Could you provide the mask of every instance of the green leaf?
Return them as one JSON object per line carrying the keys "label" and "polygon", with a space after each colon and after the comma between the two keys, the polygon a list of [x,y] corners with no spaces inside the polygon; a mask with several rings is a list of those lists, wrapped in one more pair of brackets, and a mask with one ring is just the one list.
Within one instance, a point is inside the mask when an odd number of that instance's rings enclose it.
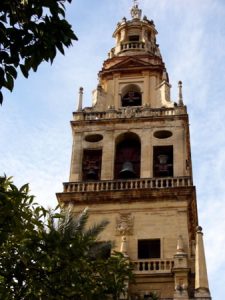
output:
{"label": "green leaf", "polygon": [[0,89],[3,85],[4,87],[5,82],[5,78],[4,77],[5,73],[3,68],[0,67]]}
{"label": "green leaf", "polygon": [[27,194],[29,190],[29,186],[30,185],[26,184],[22,186],[19,190],[20,193],[26,193]]}
{"label": "green leaf", "polygon": [[1,91],[0,92],[0,102],[1,106],[3,102],[3,95]]}
{"label": "green leaf", "polygon": [[12,92],[14,85],[14,80],[12,76],[10,75],[12,74],[6,73],[6,81],[5,85],[7,89],[8,89]]}
{"label": "green leaf", "polygon": [[0,16],[0,20],[4,22],[5,24],[7,21],[7,17],[6,13],[4,13]]}
{"label": "green leaf", "polygon": [[56,46],[60,52],[64,55],[64,51],[62,43],[57,43]]}
{"label": "green leaf", "polygon": [[17,72],[15,68],[16,67],[10,66],[6,66],[5,69],[8,73],[10,73],[13,78],[16,79],[17,77]]}
{"label": "green leaf", "polygon": [[28,70],[25,66],[25,65],[20,64],[20,69],[25,78],[28,78],[29,74],[28,75]]}
{"label": "green leaf", "polygon": [[[0,6],[0,39],[1,43],[0,56],[0,88],[4,87],[12,91],[14,86],[14,81],[17,77],[18,68],[20,68],[21,72],[25,78],[28,78],[30,69],[37,71],[38,66],[45,60],[52,63],[58,50],[64,55],[64,46],[68,47],[72,45],[72,40],[78,40],[70,25],[65,18],[66,4],[71,3],[71,0],[36,0],[32,1],[28,0],[2,0]],[[3,97],[1,93],[1,104]]]}
{"label": "green leaf", "polygon": [[0,51],[0,60],[3,61],[7,60],[9,57],[9,53],[8,55],[7,51]]}

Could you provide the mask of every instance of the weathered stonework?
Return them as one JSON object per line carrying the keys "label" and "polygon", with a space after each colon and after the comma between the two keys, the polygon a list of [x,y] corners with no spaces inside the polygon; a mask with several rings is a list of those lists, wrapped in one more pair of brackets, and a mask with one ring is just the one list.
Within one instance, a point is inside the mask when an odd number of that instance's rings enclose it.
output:
{"label": "weathered stonework", "polygon": [[133,263],[136,283],[130,283],[126,299],[143,299],[153,291],[162,299],[178,300],[199,299],[211,299],[208,285],[202,233],[198,225],[198,220],[195,188],[193,184],[188,114],[183,102],[181,81],[179,85],[179,98],[176,103],[171,100],[169,78],[156,41],[157,32],[153,21],[141,17],[141,11],[135,3],[131,20],[124,19],[118,24],[113,36],[117,43],[110,53],[99,74],[99,83],[93,94],[93,107],[82,108],[83,88],[79,92],[79,104],[71,122],[74,143],[73,144],[69,182],[64,183],[64,191],[56,195],[61,206],[72,205],[73,212],[78,213],[89,206],[89,225],[96,223],[106,218],[110,223],[101,236],[101,240],[113,240],[116,251],[122,251]]}
{"label": "weathered stonework", "polygon": [[134,219],[134,218],[131,213],[121,213],[120,212],[119,217],[116,218],[116,235],[133,235]]}

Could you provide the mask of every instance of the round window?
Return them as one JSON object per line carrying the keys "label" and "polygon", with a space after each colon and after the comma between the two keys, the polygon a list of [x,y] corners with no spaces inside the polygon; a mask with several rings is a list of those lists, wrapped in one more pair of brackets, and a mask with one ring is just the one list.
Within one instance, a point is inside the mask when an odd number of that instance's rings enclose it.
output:
{"label": "round window", "polygon": [[167,130],[161,130],[154,132],[154,137],[155,137],[159,139],[164,139],[168,138],[172,136],[172,132]]}
{"label": "round window", "polygon": [[85,141],[95,143],[93,142],[98,142],[102,140],[103,138],[104,137],[100,134],[90,134],[85,137]]}

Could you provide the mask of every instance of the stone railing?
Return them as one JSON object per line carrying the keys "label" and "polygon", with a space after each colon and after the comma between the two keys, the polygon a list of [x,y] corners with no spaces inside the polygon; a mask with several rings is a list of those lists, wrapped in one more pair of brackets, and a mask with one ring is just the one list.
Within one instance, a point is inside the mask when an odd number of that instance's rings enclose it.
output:
{"label": "stone railing", "polygon": [[174,261],[172,260],[151,259],[150,259],[140,259],[142,260],[132,261],[132,262],[134,265],[134,272],[135,274],[152,273],[170,273],[174,265]]}
{"label": "stone railing", "polygon": [[64,192],[96,192],[121,190],[144,189],[155,189],[168,188],[183,187],[192,186],[192,181],[191,177],[166,177],[164,178],[148,178],[128,180],[107,180],[87,182],[70,182],[64,183]]}
{"label": "stone railing", "polygon": [[162,108],[152,109],[147,107],[143,108],[139,107],[125,107],[117,110],[113,109],[109,109],[106,111],[100,112],[94,111],[93,112],[91,108],[87,108],[80,112],[75,112],[74,115],[74,121],[83,120],[87,121],[91,120],[95,120],[114,119],[119,118],[148,117],[157,117],[172,116],[184,114],[186,113],[186,109],[183,105],[179,107],[171,108]]}
{"label": "stone railing", "polygon": [[141,50],[145,48],[145,44],[144,42],[134,41],[128,41],[130,42],[125,42],[121,44],[121,51],[129,50],[133,50],[134,48],[134,50],[141,49]]}

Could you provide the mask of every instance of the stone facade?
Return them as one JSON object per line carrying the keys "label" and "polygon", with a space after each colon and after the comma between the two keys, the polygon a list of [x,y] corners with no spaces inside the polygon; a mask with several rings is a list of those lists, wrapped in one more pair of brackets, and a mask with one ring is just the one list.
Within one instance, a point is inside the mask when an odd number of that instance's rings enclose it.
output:
{"label": "stone facade", "polygon": [[88,206],[90,215],[89,223],[94,224],[106,218],[110,223],[101,236],[101,240],[114,240],[116,251],[122,251],[134,264],[135,284],[129,284],[129,299],[147,299],[149,292],[154,292],[162,299],[211,299],[208,285],[203,243],[201,231],[198,226],[196,239],[196,229],[198,224],[195,188],[192,181],[191,153],[187,110],[183,104],[182,93],[182,83],[179,81],[179,98],[176,104],[170,98],[170,89],[169,78],[156,41],[156,31],[154,23],[145,17],[141,20],[141,11],[135,3],[131,11],[132,19],[127,21],[124,17],[118,24],[113,36],[117,45],[112,49],[99,74],[99,83],[93,94],[93,107],[82,108],[82,87],[80,91],[78,111],[74,113],[71,123],[73,134],[73,144],[70,175],[70,181],[64,184],[64,192],[56,194],[60,204],[64,206],[72,204],[74,213],[78,213]]}

